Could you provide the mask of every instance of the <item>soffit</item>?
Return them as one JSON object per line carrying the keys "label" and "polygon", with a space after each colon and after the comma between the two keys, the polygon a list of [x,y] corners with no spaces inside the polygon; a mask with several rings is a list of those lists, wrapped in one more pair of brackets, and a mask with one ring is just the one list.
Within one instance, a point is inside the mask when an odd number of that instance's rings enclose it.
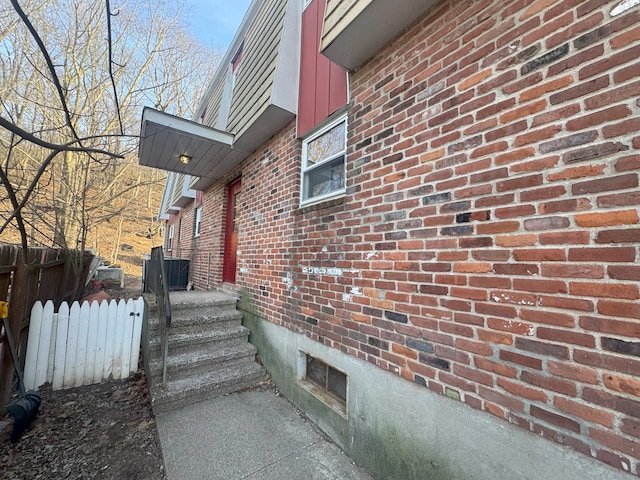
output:
{"label": "soffit", "polygon": [[[188,120],[146,107],[143,111],[139,148],[139,164],[164,170],[198,177],[221,178],[227,171],[235,166],[248,156],[246,152],[233,147],[234,135]],[[182,155],[190,157],[189,163],[184,163],[179,160]]]}
{"label": "soffit", "polygon": [[428,8],[435,4],[437,0],[358,0],[354,1],[334,0],[329,0],[326,8],[321,44],[321,53],[331,60],[349,71],[353,71],[369,59],[393,38],[405,28],[417,21]]}

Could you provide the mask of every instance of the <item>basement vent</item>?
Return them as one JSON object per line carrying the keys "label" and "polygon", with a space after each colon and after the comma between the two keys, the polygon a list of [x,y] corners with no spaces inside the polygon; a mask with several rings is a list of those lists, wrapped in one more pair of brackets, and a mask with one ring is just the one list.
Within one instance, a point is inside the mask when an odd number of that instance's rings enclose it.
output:
{"label": "basement vent", "polygon": [[299,382],[301,386],[340,414],[346,417],[347,383],[347,375],[321,360],[306,353],[300,351],[300,360],[298,366],[298,374]]}

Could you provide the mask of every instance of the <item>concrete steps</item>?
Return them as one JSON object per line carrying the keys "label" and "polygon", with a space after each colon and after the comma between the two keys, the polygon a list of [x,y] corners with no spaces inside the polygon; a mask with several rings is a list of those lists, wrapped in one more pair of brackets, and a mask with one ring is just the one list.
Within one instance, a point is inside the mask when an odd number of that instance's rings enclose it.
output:
{"label": "concrete steps", "polygon": [[[224,346],[214,349],[209,348],[176,354],[170,355],[168,359],[168,367],[167,371],[168,381],[177,380],[186,377],[209,373],[211,371],[223,369],[229,367],[255,362],[255,355],[257,350],[254,346],[247,342],[245,337],[245,342],[237,345],[228,346]],[[151,362],[151,368],[152,382],[158,385],[161,381],[162,369],[162,363],[160,358]]]}
{"label": "concrete steps", "polygon": [[[215,306],[210,312],[199,308],[200,311],[195,313],[188,310],[182,309],[176,311],[172,311],[172,327],[182,332],[193,332],[222,329],[226,328],[231,324],[237,325],[242,320],[242,314],[236,310],[221,310]],[[152,319],[154,320],[150,326],[154,330],[159,327],[157,319]]]}
{"label": "concrete steps", "polygon": [[[192,351],[202,345],[210,347],[223,347],[247,342],[249,331],[247,328],[240,325],[230,325],[224,329],[206,331],[190,332],[179,331],[175,326],[172,326],[172,331],[169,337],[169,353],[176,354]],[[150,343],[151,352],[160,353],[161,344],[158,331]]]}
{"label": "concrete steps", "polygon": [[265,378],[265,369],[255,362],[256,348],[248,342],[249,329],[241,325],[242,315],[236,308],[236,298],[224,292],[170,292],[172,325],[169,335],[169,354],[167,364],[167,387],[162,387],[162,361],[159,323],[155,298],[148,298],[149,308],[149,320],[143,336],[143,350],[153,409],[156,414],[254,386]]}
{"label": "concrete steps", "polygon": [[254,363],[234,367],[168,382],[166,389],[157,389],[152,395],[152,401],[153,409],[156,414],[174,410],[182,406],[189,405],[234,392],[257,385],[265,378],[264,368],[254,362]]}

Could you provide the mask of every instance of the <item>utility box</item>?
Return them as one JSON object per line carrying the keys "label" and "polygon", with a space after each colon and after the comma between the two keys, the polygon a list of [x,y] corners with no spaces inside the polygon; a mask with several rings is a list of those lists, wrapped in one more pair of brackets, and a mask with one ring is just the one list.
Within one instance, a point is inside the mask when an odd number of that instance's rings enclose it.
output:
{"label": "utility box", "polygon": [[[185,259],[164,257],[164,270],[167,281],[167,288],[170,290],[186,290],[188,284],[189,270],[189,260]],[[151,259],[144,259],[143,266],[143,292],[148,293],[153,291],[150,287],[151,283],[149,279],[151,275],[155,275],[157,273],[151,271],[150,267]]]}
{"label": "utility box", "polygon": [[97,269],[95,273],[95,278],[101,282],[116,282],[120,284],[121,289],[124,285],[124,276],[122,268],[116,267],[102,266]]}

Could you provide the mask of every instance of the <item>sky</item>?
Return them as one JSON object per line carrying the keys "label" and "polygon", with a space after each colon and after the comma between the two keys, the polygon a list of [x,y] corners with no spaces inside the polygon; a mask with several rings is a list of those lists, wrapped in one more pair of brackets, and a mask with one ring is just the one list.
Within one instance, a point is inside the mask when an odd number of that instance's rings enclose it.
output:
{"label": "sky", "polygon": [[223,51],[226,51],[252,0],[186,0],[187,10],[192,12],[191,17],[184,20],[192,27],[194,35],[198,38],[206,45],[214,48],[221,47]]}

